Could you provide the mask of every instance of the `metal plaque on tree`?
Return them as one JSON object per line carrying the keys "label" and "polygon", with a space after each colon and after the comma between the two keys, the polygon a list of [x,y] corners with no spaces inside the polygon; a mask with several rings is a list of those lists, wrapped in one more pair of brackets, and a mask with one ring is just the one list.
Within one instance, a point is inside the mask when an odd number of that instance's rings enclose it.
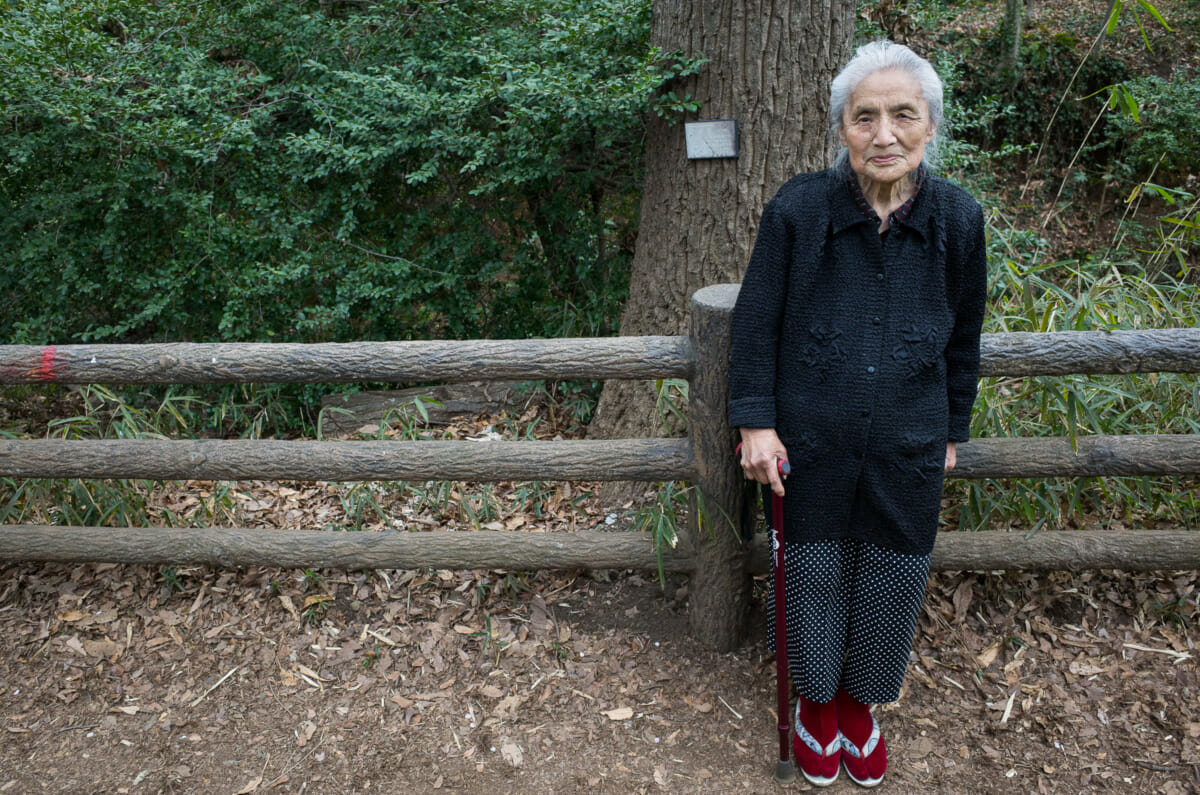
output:
{"label": "metal plaque on tree", "polygon": [[720,119],[685,123],[685,136],[688,159],[736,158],[738,154],[738,132],[736,119]]}

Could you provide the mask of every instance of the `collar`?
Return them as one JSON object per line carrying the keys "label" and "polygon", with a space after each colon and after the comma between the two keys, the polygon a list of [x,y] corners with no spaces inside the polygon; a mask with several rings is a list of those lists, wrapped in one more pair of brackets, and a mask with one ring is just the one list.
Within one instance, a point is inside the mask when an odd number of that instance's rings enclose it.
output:
{"label": "collar", "polygon": [[[854,173],[846,160],[830,169],[829,194],[832,230],[836,234],[854,226],[870,222],[876,230],[880,222],[879,216],[865,199]],[[933,181],[923,163],[917,170],[915,177],[917,188],[912,197],[891,214],[891,223],[902,225],[915,231],[924,238],[928,238],[928,230],[935,202],[931,190]]]}

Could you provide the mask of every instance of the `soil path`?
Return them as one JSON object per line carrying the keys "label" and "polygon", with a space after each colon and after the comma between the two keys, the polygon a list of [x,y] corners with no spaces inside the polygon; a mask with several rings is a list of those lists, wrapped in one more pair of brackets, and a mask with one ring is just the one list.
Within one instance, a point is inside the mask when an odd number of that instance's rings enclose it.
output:
{"label": "soil path", "polygon": [[[483,572],[419,571],[350,574],[256,569],[161,572],[138,566],[19,565],[0,569],[0,684],[0,793],[134,793],[599,792],[771,792],[776,744],[773,665],[761,642],[728,655],[709,652],[687,635],[684,583],[658,584],[630,573],[510,575]],[[878,708],[893,763],[881,792],[1196,792],[1200,784],[1200,692],[1196,677],[1197,596],[1195,575],[937,575],[932,579],[905,690],[899,702]],[[761,637],[761,599],[750,635]],[[856,789],[839,781],[829,793]]]}

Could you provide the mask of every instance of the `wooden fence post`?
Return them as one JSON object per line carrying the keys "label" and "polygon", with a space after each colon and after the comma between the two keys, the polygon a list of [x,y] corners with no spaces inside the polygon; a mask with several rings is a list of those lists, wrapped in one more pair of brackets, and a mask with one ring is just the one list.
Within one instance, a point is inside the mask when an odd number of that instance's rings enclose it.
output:
{"label": "wooden fence post", "polygon": [[737,524],[741,509],[742,481],[734,459],[735,438],[727,418],[731,315],[740,285],[727,284],[705,287],[692,296],[690,327],[696,362],[689,389],[689,426],[699,498],[693,493],[686,537],[680,541],[689,545],[694,566],[689,585],[690,622],[694,637],[714,649],[728,652],[740,644],[752,586],[746,568],[746,553]]}

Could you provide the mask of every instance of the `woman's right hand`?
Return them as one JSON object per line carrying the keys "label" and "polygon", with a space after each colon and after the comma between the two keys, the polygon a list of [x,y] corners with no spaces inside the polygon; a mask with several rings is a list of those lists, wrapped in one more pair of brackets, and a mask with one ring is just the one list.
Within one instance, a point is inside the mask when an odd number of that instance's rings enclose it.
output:
{"label": "woman's right hand", "polygon": [[785,494],[777,461],[787,461],[787,453],[773,428],[740,428],[741,440],[741,465],[747,478],[762,483],[769,484],[774,494],[781,497]]}

